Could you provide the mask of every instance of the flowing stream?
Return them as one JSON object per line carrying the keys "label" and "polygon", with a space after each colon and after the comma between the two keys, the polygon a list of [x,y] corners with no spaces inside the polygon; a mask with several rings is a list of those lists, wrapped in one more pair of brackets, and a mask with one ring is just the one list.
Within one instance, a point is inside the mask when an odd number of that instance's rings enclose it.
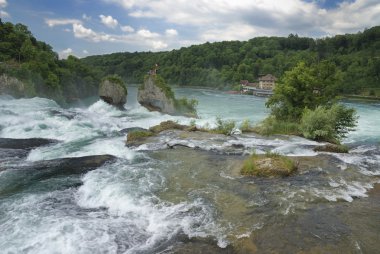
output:
{"label": "flowing stream", "polygon": [[[246,119],[255,124],[266,117],[265,98],[241,95],[231,95],[210,90],[175,88],[176,97],[184,96],[197,99],[200,119],[172,116],[147,111],[136,102],[137,88],[130,87],[125,111],[121,111],[97,99],[65,109],[51,100],[39,98],[15,99],[5,96],[0,96],[0,138],[28,139],[39,138],[59,140],[48,145],[27,150],[17,149],[0,149],[0,253],[7,253],[378,253],[380,246],[380,104],[346,103],[357,109],[360,117],[358,127],[344,141],[351,149],[349,154],[318,153],[313,151],[316,142],[297,137],[262,137],[255,135],[216,136],[212,139],[188,137],[179,138],[172,133],[163,134],[157,142],[131,148],[125,146],[126,134],[120,130],[132,127],[148,128],[166,120],[173,120],[187,125],[194,119],[198,126],[213,126],[217,117],[234,120],[239,123]],[[290,177],[265,179],[239,176],[239,168],[243,159],[254,150],[259,153],[269,150],[300,159],[302,170]],[[77,173],[64,173],[62,168],[69,169],[64,159],[105,154],[117,157],[93,169]],[[176,142],[198,149],[184,148],[166,149],[165,143]],[[46,160],[55,161],[56,171],[51,171],[52,165],[48,163],[49,175],[44,167]]]}

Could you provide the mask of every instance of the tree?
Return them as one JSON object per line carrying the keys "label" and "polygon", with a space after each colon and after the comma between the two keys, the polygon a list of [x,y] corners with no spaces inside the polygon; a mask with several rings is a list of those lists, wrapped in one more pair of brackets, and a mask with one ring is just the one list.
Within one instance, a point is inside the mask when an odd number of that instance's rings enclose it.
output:
{"label": "tree", "polygon": [[304,108],[314,109],[320,105],[327,105],[332,103],[337,95],[339,86],[341,83],[342,77],[340,73],[333,62],[324,61],[320,63],[308,66],[303,62],[298,63],[292,70],[285,72],[284,76],[276,86],[274,91],[274,95],[270,98],[266,104],[267,107],[271,108],[272,113],[277,119],[290,120],[300,120]]}

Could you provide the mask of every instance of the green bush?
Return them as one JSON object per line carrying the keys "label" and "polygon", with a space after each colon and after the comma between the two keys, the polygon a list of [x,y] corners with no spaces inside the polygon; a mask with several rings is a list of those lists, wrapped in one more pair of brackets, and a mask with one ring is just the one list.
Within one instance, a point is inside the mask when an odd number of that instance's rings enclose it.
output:
{"label": "green bush", "polygon": [[253,128],[253,131],[259,134],[264,135],[272,135],[276,134],[291,135],[299,135],[302,133],[299,129],[299,124],[298,122],[294,122],[282,120],[278,120],[275,116],[269,116],[260,123]]}
{"label": "green bush", "polygon": [[305,109],[301,121],[301,129],[304,136],[309,139],[320,141],[334,141],[334,119],[331,114],[330,110],[326,109],[325,107],[319,106],[315,110]]}
{"label": "green bush", "polygon": [[186,97],[179,99],[175,99],[175,106],[176,110],[180,113],[186,113],[195,114],[195,116],[197,112],[196,107],[198,105],[198,101],[196,99],[192,99],[188,100]]}
{"label": "green bush", "polygon": [[353,130],[357,123],[357,118],[355,109],[345,107],[344,105],[339,104],[335,104],[330,108],[322,106],[317,107],[315,110],[305,109],[302,116],[301,123],[301,129],[303,134],[306,138],[315,140],[320,141],[327,141],[337,143],[343,138],[345,138],[348,132]]}
{"label": "green bush", "polygon": [[236,125],[235,121],[231,120],[222,120],[222,119],[218,117],[216,120],[216,124],[217,124],[216,128],[212,129],[211,132],[219,134],[230,135],[236,126]]}

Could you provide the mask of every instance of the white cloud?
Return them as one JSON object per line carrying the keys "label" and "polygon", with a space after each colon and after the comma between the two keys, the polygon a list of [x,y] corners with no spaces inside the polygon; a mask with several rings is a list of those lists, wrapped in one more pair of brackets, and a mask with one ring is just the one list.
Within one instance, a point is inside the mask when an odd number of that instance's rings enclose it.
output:
{"label": "white cloud", "polygon": [[0,0],[0,8],[5,8],[7,5],[7,0]]}
{"label": "white cloud", "polygon": [[178,34],[177,30],[173,29],[166,29],[165,34],[168,36],[177,36]]}
{"label": "white cloud", "polygon": [[306,36],[321,36],[331,34],[354,32],[380,24],[380,0],[368,0],[342,1],[336,8],[324,9],[318,4],[324,0],[305,1],[297,0],[211,0],[174,1],[170,0],[102,0],[106,2],[116,4],[125,8],[129,16],[136,18],[156,18],[158,22],[163,22],[171,24],[177,28],[183,26],[193,32],[192,36],[202,40],[206,38],[217,40],[248,39],[256,36],[267,35],[286,35],[290,33],[295,33]]}
{"label": "white cloud", "polygon": [[120,27],[123,32],[133,32],[136,30],[132,27],[127,25],[126,26],[122,26]]}
{"label": "white cloud", "polygon": [[[102,42],[107,42],[123,44],[129,45],[132,47],[139,47],[143,50],[162,50],[168,48],[169,44],[165,41],[168,37],[145,29],[141,29],[136,32],[131,33],[123,35],[113,34],[108,34],[101,32],[97,32],[80,24],[73,24],[73,28],[72,30],[75,37],[79,39],[83,39],[88,41],[97,43]],[[83,50],[84,55],[89,52],[85,53]]]}
{"label": "white cloud", "polygon": [[63,25],[80,24],[82,24],[82,21],[77,19],[45,19],[45,23],[50,27],[58,26]]}
{"label": "white cloud", "polygon": [[7,11],[0,10],[0,17],[3,18],[9,18],[10,17],[9,13],[5,12]]}
{"label": "white cloud", "polygon": [[86,50],[83,50],[82,53],[86,55],[90,53]]}
{"label": "white cloud", "polygon": [[59,55],[60,59],[68,59],[66,58],[70,55],[73,55],[73,50],[70,48],[66,48],[68,49],[65,49],[59,52]]}
{"label": "white cloud", "polygon": [[168,46],[169,45],[161,41],[152,41],[152,46],[154,50],[159,50],[166,49]]}
{"label": "white cloud", "polygon": [[118,26],[118,21],[111,16],[99,15],[100,18],[102,23],[108,27],[112,28],[116,28],[117,24]]}
{"label": "white cloud", "polygon": [[71,29],[67,28],[63,29],[64,32],[71,32]]}
{"label": "white cloud", "polygon": [[84,27],[82,24],[73,24],[73,32],[75,37],[77,38],[86,39],[86,40],[94,42],[108,41],[112,42],[117,40],[116,39],[114,36],[108,34],[102,33],[98,33],[89,28]]}
{"label": "white cloud", "polygon": [[150,31],[146,29],[142,29],[137,31],[137,35],[138,35],[144,38],[154,38],[159,37],[159,34],[155,33],[153,33]]}

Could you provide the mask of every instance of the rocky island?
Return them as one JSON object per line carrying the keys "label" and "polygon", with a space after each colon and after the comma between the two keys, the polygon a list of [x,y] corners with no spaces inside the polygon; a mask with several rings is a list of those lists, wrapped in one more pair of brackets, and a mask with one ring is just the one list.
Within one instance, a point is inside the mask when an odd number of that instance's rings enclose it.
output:
{"label": "rocky island", "polygon": [[99,97],[106,102],[110,104],[118,107],[122,107],[127,101],[127,89],[124,83],[124,82],[119,76],[115,75],[111,75],[104,78],[101,83],[99,89]]}
{"label": "rocky island", "polygon": [[197,117],[196,109],[195,108],[197,104],[197,100],[187,100],[186,98],[176,99],[174,93],[170,87],[166,84],[165,80],[154,72],[150,72],[144,79],[144,83],[139,87],[138,94],[138,102],[147,109],[151,111],[158,111],[166,114],[175,115],[183,115],[193,117]]}

